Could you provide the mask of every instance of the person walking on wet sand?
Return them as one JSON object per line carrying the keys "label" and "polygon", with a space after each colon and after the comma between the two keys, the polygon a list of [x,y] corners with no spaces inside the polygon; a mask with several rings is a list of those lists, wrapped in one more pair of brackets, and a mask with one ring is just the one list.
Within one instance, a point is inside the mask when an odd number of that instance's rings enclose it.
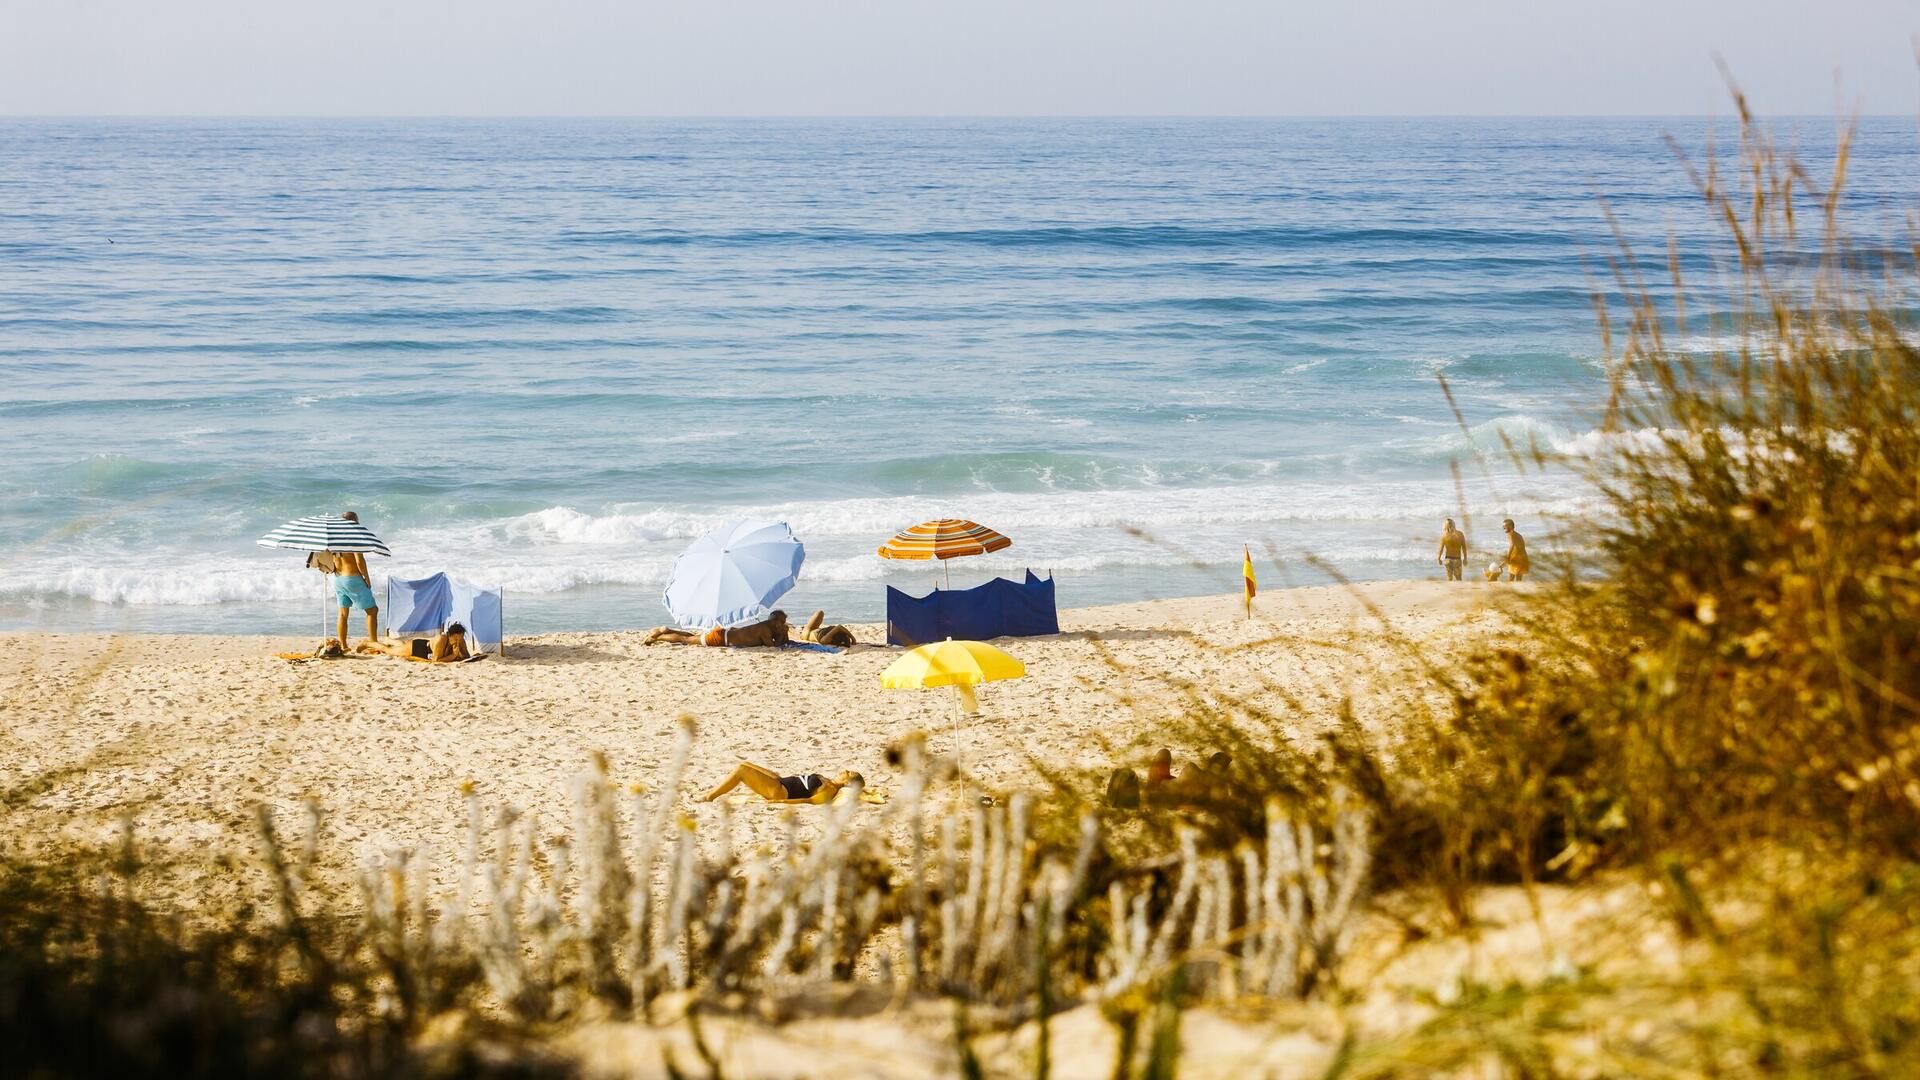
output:
{"label": "person walking on wet sand", "polygon": [[1464,562],[1467,547],[1465,534],[1457,528],[1453,519],[1447,518],[1445,523],[1437,554],[1437,561],[1444,567],[1447,581],[1462,581]]}
{"label": "person walking on wet sand", "polygon": [[[351,608],[358,608],[365,612],[366,632],[369,641],[378,641],[377,622],[379,610],[371,589],[371,579],[364,554],[356,552],[334,552],[334,587],[338,604],[337,637],[344,649],[347,638],[348,613]],[[357,513],[346,510],[340,516],[346,520],[358,523]]]}
{"label": "person walking on wet sand", "polygon": [[1503,560],[1510,581],[1521,582],[1530,568],[1530,564],[1524,539],[1517,531],[1513,519],[1505,519],[1501,524],[1510,542]]}

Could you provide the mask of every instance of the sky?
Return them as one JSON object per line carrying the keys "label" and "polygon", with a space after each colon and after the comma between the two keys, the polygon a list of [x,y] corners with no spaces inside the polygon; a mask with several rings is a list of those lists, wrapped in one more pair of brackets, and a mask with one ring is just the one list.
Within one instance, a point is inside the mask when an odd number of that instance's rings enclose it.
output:
{"label": "sky", "polygon": [[1920,115],[1920,68],[1914,59],[1920,0],[837,0],[0,0],[0,115],[1000,115],[1726,115],[1729,99],[1712,57],[1722,55],[1760,112],[1831,115],[1838,108]]}

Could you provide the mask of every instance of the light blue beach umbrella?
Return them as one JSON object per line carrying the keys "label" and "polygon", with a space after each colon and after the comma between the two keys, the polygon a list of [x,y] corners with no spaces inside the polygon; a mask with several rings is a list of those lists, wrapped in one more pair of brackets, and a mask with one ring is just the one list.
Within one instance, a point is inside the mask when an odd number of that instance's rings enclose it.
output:
{"label": "light blue beach umbrella", "polygon": [[772,609],[772,604],[793,587],[804,558],[804,549],[786,523],[749,520],[729,524],[700,537],[676,559],[662,600],[676,623],[687,629],[734,628],[763,620]]}

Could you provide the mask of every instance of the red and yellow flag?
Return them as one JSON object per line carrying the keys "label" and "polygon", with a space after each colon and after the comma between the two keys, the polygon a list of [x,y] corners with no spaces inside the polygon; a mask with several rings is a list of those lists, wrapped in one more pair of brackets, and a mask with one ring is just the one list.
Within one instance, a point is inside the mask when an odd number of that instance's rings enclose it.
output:
{"label": "red and yellow flag", "polygon": [[1251,606],[1256,593],[1256,580],[1254,567],[1250,554],[1250,548],[1243,546],[1243,559],[1244,601],[1248,618],[1251,618]]}

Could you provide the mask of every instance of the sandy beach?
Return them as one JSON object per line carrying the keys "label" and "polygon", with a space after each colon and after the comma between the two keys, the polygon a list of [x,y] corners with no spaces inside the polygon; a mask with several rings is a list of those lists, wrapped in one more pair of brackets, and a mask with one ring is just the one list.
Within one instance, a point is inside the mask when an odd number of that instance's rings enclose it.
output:
{"label": "sandy beach", "polygon": [[[1261,596],[1249,622],[1232,595],[1063,611],[1061,635],[1000,642],[1027,664],[1028,677],[985,688],[981,714],[954,731],[954,702],[946,691],[881,690],[879,674],[900,650],[863,646],[844,654],[641,645],[640,632],[554,634],[509,640],[507,657],[443,667],[376,658],[290,664],[271,655],[312,646],[307,637],[0,635],[0,693],[6,701],[4,778],[16,844],[58,838],[103,844],[130,818],[151,854],[184,867],[249,845],[256,803],[292,820],[309,797],[326,809],[330,847],[354,860],[405,846],[450,851],[464,823],[460,785],[471,780],[485,803],[531,810],[556,831],[566,825],[568,780],[603,752],[618,783],[655,786],[684,715],[700,726],[683,799],[745,758],[786,772],[861,770],[881,792],[891,788],[884,748],[914,731],[927,731],[936,752],[955,751],[984,786],[1006,789],[1033,782],[1030,763],[1093,770],[1142,752],[1137,743],[1188,682],[1214,695],[1277,706],[1285,694],[1301,705],[1288,737],[1308,736],[1330,721],[1342,696],[1353,694],[1357,717],[1369,723],[1428,689],[1369,608],[1402,634],[1451,648],[1494,641],[1504,624],[1490,602],[1510,593],[1488,586],[1408,582],[1282,590]],[[734,815],[741,839],[772,839],[784,815],[774,810]],[[883,640],[880,626],[860,626],[862,641]],[[1184,758],[1207,747],[1173,747]]]}

